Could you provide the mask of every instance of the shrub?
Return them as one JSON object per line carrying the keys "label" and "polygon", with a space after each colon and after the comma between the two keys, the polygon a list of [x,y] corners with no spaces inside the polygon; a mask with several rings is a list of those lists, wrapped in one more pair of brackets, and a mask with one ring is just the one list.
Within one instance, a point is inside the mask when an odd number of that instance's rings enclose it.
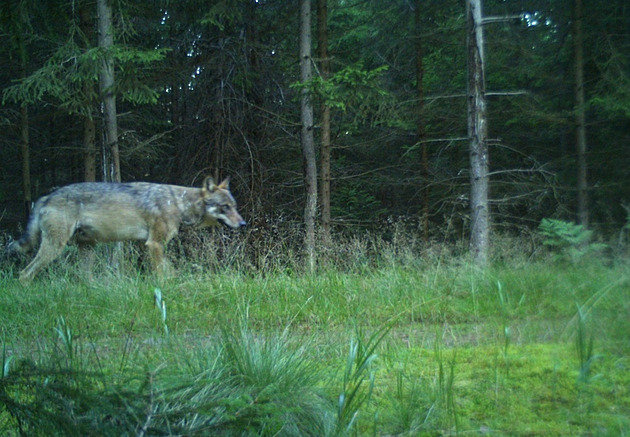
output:
{"label": "shrub", "polygon": [[587,255],[592,255],[605,249],[606,245],[601,243],[591,242],[593,231],[587,230],[584,226],[560,220],[552,219],[543,219],[539,227],[539,231],[544,238],[543,243],[546,246],[557,252],[560,258],[574,262],[578,261]]}

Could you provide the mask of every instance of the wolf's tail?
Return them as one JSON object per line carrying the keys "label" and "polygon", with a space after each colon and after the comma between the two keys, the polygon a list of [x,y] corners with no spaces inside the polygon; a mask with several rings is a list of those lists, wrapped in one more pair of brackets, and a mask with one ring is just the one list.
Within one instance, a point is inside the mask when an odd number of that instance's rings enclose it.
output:
{"label": "wolf's tail", "polygon": [[39,243],[41,232],[39,220],[40,218],[40,212],[41,202],[37,202],[34,207],[30,215],[26,230],[19,239],[11,242],[7,245],[6,251],[10,254],[12,253],[23,254],[27,253],[36,248]]}

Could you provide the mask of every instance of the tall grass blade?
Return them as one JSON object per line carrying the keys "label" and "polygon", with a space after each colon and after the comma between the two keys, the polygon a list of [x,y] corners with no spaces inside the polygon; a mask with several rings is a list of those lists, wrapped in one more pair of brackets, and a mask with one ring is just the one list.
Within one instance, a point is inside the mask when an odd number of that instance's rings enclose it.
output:
{"label": "tall grass blade", "polygon": [[391,323],[376,330],[365,342],[360,332],[351,340],[344,370],[341,392],[338,398],[336,435],[348,435],[355,426],[360,411],[369,401],[373,392],[375,380],[375,373],[372,365],[377,357],[376,349],[391,329]]}
{"label": "tall grass blade", "polygon": [[2,347],[3,345],[2,360],[2,373],[1,377],[3,378],[8,376],[9,375],[11,363],[13,359],[13,356],[7,356],[6,343],[6,342],[3,338]]}
{"label": "tall grass blade", "polygon": [[594,345],[594,337],[592,333],[589,335],[586,325],[586,316],[581,307],[577,306],[577,322],[575,342],[579,365],[579,374],[578,381],[581,383],[588,383],[592,377],[592,370],[594,363],[601,357],[593,353]]}
{"label": "tall grass blade", "polygon": [[70,327],[66,322],[64,317],[60,316],[57,320],[57,325],[54,329],[63,347],[63,350],[66,361],[66,366],[71,368],[75,361],[75,344],[73,339],[73,335],[72,331]]}
{"label": "tall grass blade", "polygon": [[169,332],[167,321],[166,304],[162,297],[161,289],[156,287],[154,290],[154,300],[155,306],[160,316],[161,321],[166,335],[168,336]]}

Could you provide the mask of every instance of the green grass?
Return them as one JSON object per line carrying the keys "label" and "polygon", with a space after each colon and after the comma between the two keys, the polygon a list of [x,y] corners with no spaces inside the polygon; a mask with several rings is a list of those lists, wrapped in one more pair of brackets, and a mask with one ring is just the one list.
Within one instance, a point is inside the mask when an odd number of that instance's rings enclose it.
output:
{"label": "green grass", "polygon": [[[293,268],[275,268],[259,274],[245,268],[183,269],[180,276],[159,282],[128,268],[119,274],[99,271],[91,283],[60,263],[28,287],[22,287],[8,271],[0,279],[0,328],[3,376],[0,380],[0,435],[232,435],[528,435],[629,435],[630,427],[630,267],[621,261],[608,266],[599,263],[503,262],[481,272],[461,260],[414,257],[407,254],[398,258],[383,258],[347,268],[326,267],[314,275],[300,274]],[[160,290],[164,307],[156,308],[155,288]]]}

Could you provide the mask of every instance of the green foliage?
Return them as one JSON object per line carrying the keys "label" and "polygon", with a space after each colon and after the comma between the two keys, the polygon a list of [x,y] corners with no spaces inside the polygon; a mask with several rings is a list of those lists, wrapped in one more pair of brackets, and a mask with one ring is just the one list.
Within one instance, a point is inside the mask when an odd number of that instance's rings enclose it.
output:
{"label": "green foliage", "polygon": [[583,226],[564,221],[553,219],[543,219],[538,229],[546,239],[542,243],[548,246],[561,249],[569,247],[581,246],[587,243],[592,238],[592,231],[586,230]]}
{"label": "green foliage", "polygon": [[[42,67],[16,84],[4,89],[2,102],[18,102],[35,103],[48,98],[69,112],[91,116],[92,108],[98,97],[98,79],[105,53],[102,48],[82,49],[70,40],[58,49],[46,62]],[[164,59],[167,49],[161,49],[146,51],[128,47],[116,46],[110,52],[114,59],[118,72],[116,84],[116,91],[123,99],[136,104],[156,103],[160,93],[142,82],[146,69]]]}
{"label": "green foliage", "polygon": [[0,378],[3,378],[9,375],[11,364],[13,357],[7,354],[7,346],[5,341],[3,341],[2,344],[2,358],[1,365],[2,373],[0,376]]}
{"label": "green foliage", "polygon": [[[332,404],[323,397],[317,387],[319,374],[301,349],[293,347],[286,338],[256,338],[245,330],[235,333],[226,328],[222,341],[197,357],[187,357],[186,368],[194,370],[189,374],[180,370],[179,363],[173,363],[176,372],[161,370],[144,374],[129,372],[120,379],[98,372],[90,372],[75,367],[72,361],[60,357],[66,353],[73,354],[71,329],[60,318],[60,328],[55,329],[68,348],[50,356],[53,366],[24,361],[0,378],[0,432],[4,435],[48,436],[52,435],[75,436],[99,435],[103,436],[152,435],[206,435],[211,430],[213,435],[302,436],[328,436],[333,428]],[[172,350],[176,360],[181,360],[181,351]]]}
{"label": "green foliage", "polygon": [[279,337],[262,336],[251,332],[246,326],[237,331],[223,330],[223,358],[228,374],[232,376],[234,384],[247,394],[243,398],[246,402],[235,417],[235,421],[240,422],[241,429],[257,429],[262,431],[261,435],[314,436],[328,435],[332,425],[331,404],[323,398],[316,387],[321,375],[305,354],[308,343],[300,347],[292,346],[288,330]]}
{"label": "green foliage", "polygon": [[241,10],[244,3],[240,0],[224,0],[216,2],[209,6],[207,11],[201,20],[202,24],[213,26],[223,32],[226,28],[239,21],[242,15]]}
{"label": "green foliage", "polygon": [[64,367],[73,368],[75,363],[76,353],[76,348],[77,346],[73,340],[73,334],[71,329],[66,323],[64,317],[59,317],[57,327],[54,329],[58,336],[60,342],[63,349],[59,356],[63,356],[66,361]]}
{"label": "green foliage", "polygon": [[[169,299],[168,338],[156,319],[154,278],[128,278],[95,272],[97,280],[88,285],[60,266],[30,286],[27,293],[15,278],[0,277],[0,330],[3,334],[3,374],[0,380],[0,435],[224,435],[332,436],[337,435],[440,435],[483,431],[503,435],[501,430],[524,434],[581,435],[597,427],[604,436],[630,432],[629,360],[627,343],[630,278],[627,263],[608,267],[597,263],[575,266],[541,262],[496,265],[483,273],[471,268],[463,259],[430,255],[396,258],[395,253],[409,253],[409,247],[390,248],[373,240],[369,246],[378,250],[362,257],[387,256],[391,260],[380,268],[326,269],[313,276],[266,265],[267,274],[248,274],[229,268],[186,274],[160,283],[161,297]],[[340,260],[346,250],[361,247],[336,244]]]}
{"label": "green foliage", "polygon": [[360,107],[376,99],[385,97],[389,94],[381,85],[384,73],[389,69],[386,65],[370,70],[365,70],[361,64],[346,67],[334,73],[326,80],[317,75],[308,85],[309,90],[322,99],[323,103],[331,107],[345,111],[350,107]]}
{"label": "green foliage", "polygon": [[70,369],[62,369],[37,365],[31,361],[23,360],[16,365],[9,374],[0,379],[0,432],[6,436],[89,436],[93,435],[110,436],[120,436],[135,435],[137,420],[142,414],[142,408],[145,400],[141,394],[128,391],[122,385],[113,390],[102,375]]}
{"label": "green foliage", "polygon": [[617,89],[615,93],[601,97],[595,97],[589,102],[596,107],[602,108],[603,112],[611,114],[611,116],[621,116],[626,118],[630,118],[630,85],[625,89]]}
{"label": "green foliage", "polygon": [[589,102],[596,109],[601,110],[604,115],[610,118],[624,118],[626,119],[630,117],[630,79],[627,72],[630,67],[630,62],[628,56],[624,54],[622,47],[627,48],[627,45],[617,46],[615,44],[605,43],[600,46],[604,51],[605,55],[600,57],[598,67],[601,71],[601,77],[596,90]]}
{"label": "green foliage", "polygon": [[332,213],[334,217],[346,220],[355,220],[360,221],[372,219],[381,216],[386,213],[386,209],[382,207],[380,203],[372,193],[368,191],[364,185],[360,183],[346,183],[340,185],[333,193],[331,202]]}
{"label": "green foliage", "polygon": [[[70,254],[25,290],[9,273],[0,277],[0,330],[4,337],[7,384],[0,406],[0,435],[19,435],[19,420],[29,435],[273,435],[442,435],[486,430],[501,435],[501,429],[523,434],[580,435],[596,426],[604,434],[630,430],[630,396],[621,388],[630,384],[627,337],[630,305],[630,274],[627,263],[591,263],[577,265],[507,259],[483,272],[471,267],[465,259],[446,254],[455,248],[417,244],[418,237],[401,229],[388,242],[366,234],[362,239],[337,239],[329,248],[332,262],[315,275],[299,274],[299,254],[290,254],[287,246],[269,246],[259,268],[241,244],[218,246],[224,239],[195,240],[189,244],[198,254],[192,266],[179,259],[180,275],[163,281],[139,274],[124,263],[137,264],[137,259],[125,258],[118,273],[96,269],[90,282],[76,272]],[[163,315],[155,287],[168,302],[168,336],[164,336]],[[36,397],[29,390],[43,386],[46,380],[53,382]],[[33,376],[26,377],[22,362],[30,362]],[[42,409],[37,422],[26,414]],[[522,240],[508,242],[522,248]],[[83,424],[90,420],[93,434]]]}
{"label": "green foliage", "polygon": [[383,84],[384,75],[389,66],[384,65],[371,70],[365,69],[361,63],[356,64],[347,66],[331,75],[326,81],[320,76],[316,76],[307,83],[298,82],[291,84],[290,88],[297,90],[306,89],[323,103],[350,116],[350,120],[345,127],[350,130],[355,130],[367,124],[372,126],[383,123],[391,114],[384,112],[392,97]]}
{"label": "green foliage", "polygon": [[595,361],[599,359],[600,357],[594,353],[594,336],[592,332],[589,334],[586,323],[586,316],[582,308],[578,306],[577,313],[577,326],[575,338],[576,351],[579,363],[579,373],[578,382],[587,384],[593,377],[592,372]]}
{"label": "green foliage", "polygon": [[423,431],[427,432],[436,425],[434,418],[436,403],[434,396],[428,388],[431,382],[422,377],[415,377],[402,370],[396,372],[395,388],[390,395],[391,397],[392,410],[390,427],[396,435],[417,435]]}
{"label": "green foliage", "polygon": [[[159,8],[148,2],[118,2],[114,10],[116,89],[120,104],[122,166],[125,179],[146,179],[185,184],[201,171],[199,163],[241,177],[242,197],[260,200],[246,203],[246,215],[260,217],[270,205],[281,205],[278,214],[298,218],[303,192],[292,180],[301,163],[292,128],[297,121],[297,101],[291,98],[304,85],[295,85],[297,17],[291,2],[228,0],[198,1],[166,2]],[[373,1],[329,2],[328,34],[331,76],[325,81],[317,76],[306,86],[315,101],[332,106],[331,123],[333,155],[339,165],[333,171],[333,181],[358,180],[369,174],[375,186],[396,187],[396,197],[387,202],[387,215],[428,213],[437,238],[439,225],[450,217],[463,217],[468,183],[466,169],[466,101],[465,12],[461,2],[449,0],[416,9],[413,2],[384,3]],[[483,11],[490,16],[506,15],[519,18],[494,24],[487,36],[488,127],[493,138],[501,139],[491,144],[492,180],[496,203],[494,222],[500,227],[529,228],[552,210],[572,210],[575,163],[553,144],[565,144],[573,125],[572,56],[571,3],[533,2],[526,11],[522,3],[490,1]],[[43,193],[51,187],[77,181],[82,132],[73,115],[96,115],[98,69],[104,54],[94,47],[94,4],[87,2],[7,1],[0,8],[0,30],[7,43],[0,48],[5,61],[0,81],[5,107],[0,117],[6,129],[2,140],[7,181],[20,181],[20,165],[14,165],[20,102],[31,102],[29,122],[33,149],[34,186]],[[628,42],[623,37],[628,26],[628,11],[623,0],[588,3],[585,14],[593,18],[584,23],[587,40],[585,51],[589,136],[598,146],[598,153],[589,155],[593,219],[607,238],[626,219],[618,203],[628,183],[627,160],[628,124]],[[5,198],[9,218],[19,216],[20,191],[10,187]],[[428,169],[419,164],[425,160],[415,152],[418,144],[426,146]],[[466,221],[456,219],[454,232],[462,236]],[[157,162],[147,162],[146,153],[159,154]],[[428,196],[417,195],[420,186]]]}
{"label": "green foliage", "polygon": [[161,289],[156,287],[154,290],[154,301],[156,309],[158,313],[164,329],[164,332],[167,336],[169,332],[167,322],[167,316],[166,303],[163,299]]}
{"label": "green foliage", "polygon": [[202,352],[189,353],[184,350],[168,358],[175,370],[159,372],[155,377],[155,382],[160,388],[154,395],[157,404],[155,421],[150,430],[190,435],[206,435],[210,430],[213,435],[304,436],[319,436],[328,435],[332,425],[331,403],[324,398],[316,386],[320,379],[320,374],[305,355],[305,348],[293,345],[288,336],[254,335],[245,323],[243,327],[223,326],[221,337]]}
{"label": "green foliage", "polygon": [[363,339],[363,335],[359,333],[351,340],[343,375],[342,388],[338,399],[336,435],[340,436],[350,434],[355,427],[359,414],[370,400],[373,392],[375,379],[375,371],[373,363],[377,357],[376,350],[392,327],[386,326],[375,331],[367,341]]}
{"label": "green foliage", "polygon": [[563,257],[572,261],[578,261],[586,255],[591,255],[601,251],[606,248],[606,244],[591,242],[593,231],[587,230],[583,226],[560,220],[552,219],[543,219],[539,227],[540,234],[544,237],[543,244],[558,252]]}

